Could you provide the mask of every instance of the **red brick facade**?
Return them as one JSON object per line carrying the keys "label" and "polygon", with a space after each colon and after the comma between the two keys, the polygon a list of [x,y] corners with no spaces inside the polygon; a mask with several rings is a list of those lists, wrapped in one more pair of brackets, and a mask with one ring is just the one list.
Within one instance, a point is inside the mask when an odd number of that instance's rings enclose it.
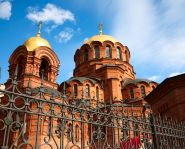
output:
{"label": "red brick facade", "polygon": [[[20,46],[14,51],[9,60],[9,77],[12,78],[17,66],[18,66],[18,80],[20,81],[20,85],[23,91],[24,91],[30,81],[29,87],[35,91],[42,83],[47,89],[49,94],[50,90],[55,89],[56,92],[61,92],[65,86],[65,90],[69,97],[70,98],[75,98],[80,100],[81,98],[90,99],[94,105],[98,100],[102,103],[109,103],[111,98],[112,103],[123,102],[141,105],[132,110],[139,112],[143,110],[146,103],[143,99],[157,86],[157,83],[144,79],[136,79],[136,75],[133,67],[130,63],[130,52],[127,46],[123,45],[112,37],[107,35],[96,35],[88,40],[81,48],[77,50],[74,56],[75,66],[74,73],[74,77],[73,77],[59,85],[56,82],[59,66],[59,61],[56,54],[51,48],[48,42],[44,39],[40,37],[33,37]],[[29,117],[27,122],[28,124],[28,130],[27,135],[34,135],[36,129],[34,124],[36,120],[34,117]],[[47,120],[42,119],[40,124],[43,124],[42,130],[39,135],[41,141],[43,140],[44,134],[47,129]],[[88,126],[85,126],[85,132],[88,133]],[[5,86],[9,86],[10,82],[8,81]],[[85,140],[90,139],[87,134]],[[16,133],[13,137],[16,138]]]}
{"label": "red brick facade", "polygon": [[[101,101],[109,102],[110,98],[114,101],[125,100],[127,99],[128,101],[133,100],[141,100],[153,90],[157,85],[155,82],[149,80],[143,79],[136,79],[136,75],[133,67],[130,63],[130,52],[127,46],[122,45],[122,44],[112,37],[107,35],[96,35],[91,38],[82,45],[80,49],[77,49],[74,58],[75,62],[74,77],[68,80],[67,83],[71,86],[67,89],[70,90],[72,97],[74,92],[73,87],[76,82],[81,82],[81,84],[76,83],[79,88],[78,91],[83,90],[85,91],[85,87],[89,79],[94,80],[90,85],[90,97],[92,98],[96,97],[96,90],[97,86],[100,86],[99,90],[101,91],[100,95]],[[108,40],[112,38],[112,41]]]}
{"label": "red brick facade", "polygon": [[43,71],[44,77],[43,75],[44,84],[48,87],[54,88],[57,89],[58,87],[57,83],[56,85],[56,80],[58,73],[59,65],[59,61],[56,55],[53,50],[47,47],[39,47],[33,51],[27,51],[26,47],[23,45],[21,46],[20,46],[14,51],[9,60],[9,78],[12,78],[14,74],[16,66],[18,65],[18,79],[22,82],[23,86],[23,89],[26,85],[27,87],[28,80],[30,80],[32,88],[35,88],[41,85],[41,72],[43,68],[44,73]]}
{"label": "red brick facade", "polygon": [[177,76],[169,78],[168,78],[161,83],[157,88],[146,97],[147,102],[150,104],[153,112],[162,116],[172,117],[174,119],[181,121],[185,121],[185,98],[185,74],[184,74]]}

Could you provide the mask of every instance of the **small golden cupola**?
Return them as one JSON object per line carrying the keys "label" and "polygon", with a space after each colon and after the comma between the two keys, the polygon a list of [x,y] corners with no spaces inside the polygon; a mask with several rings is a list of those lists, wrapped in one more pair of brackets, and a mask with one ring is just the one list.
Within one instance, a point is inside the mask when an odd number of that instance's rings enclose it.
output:
{"label": "small golden cupola", "polygon": [[58,87],[56,81],[58,73],[60,62],[56,54],[48,42],[48,41],[40,37],[41,31],[40,33],[41,25],[41,20],[38,25],[38,32],[36,36],[34,37],[29,38],[24,44],[16,48],[12,54],[11,55],[9,61],[9,74],[10,78],[13,78],[17,70],[17,79],[20,80],[21,84],[23,84],[23,89],[28,83],[30,80],[31,88],[35,88],[39,87],[43,79],[44,81],[44,85],[47,87],[53,88],[57,89]]}
{"label": "small golden cupola", "polygon": [[38,25],[38,32],[36,36],[34,37],[32,37],[26,40],[23,45],[26,47],[27,51],[33,51],[37,48],[43,46],[47,47],[51,49],[52,49],[48,41],[45,39],[41,37],[40,38],[41,31],[40,33],[41,27],[42,22],[40,21]]}
{"label": "small golden cupola", "polygon": [[102,30],[103,26],[100,22],[99,27],[99,35],[92,36],[92,37],[85,41],[85,44],[90,44],[94,41],[98,41],[102,43],[105,41],[110,41],[114,43],[119,42],[118,40],[111,36],[107,35],[103,35],[103,31]]}

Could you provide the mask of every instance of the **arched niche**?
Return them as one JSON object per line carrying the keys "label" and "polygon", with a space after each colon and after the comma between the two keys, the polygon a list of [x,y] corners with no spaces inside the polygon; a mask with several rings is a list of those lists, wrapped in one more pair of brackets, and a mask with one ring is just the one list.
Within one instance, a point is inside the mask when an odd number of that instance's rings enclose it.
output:
{"label": "arched niche", "polygon": [[49,77],[51,74],[49,73],[51,73],[50,69],[50,65],[47,59],[43,57],[44,58],[41,58],[40,66],[39,71],[39,77],[44,80],[48,81]]}

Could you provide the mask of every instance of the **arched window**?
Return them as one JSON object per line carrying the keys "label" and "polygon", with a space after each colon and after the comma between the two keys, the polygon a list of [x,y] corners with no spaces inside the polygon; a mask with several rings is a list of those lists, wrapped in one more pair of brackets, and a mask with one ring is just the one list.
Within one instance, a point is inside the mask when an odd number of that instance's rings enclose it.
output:
{"label": "arched window", "polygon": [[17,77],[21,77],[23,74],[23,69],[22,65],[19,64],[18,67],[18,72]]}
{"label": "arched window", "polygon": [[87,62],[88,60],[88,52],[89,54],[88,49],[85,49],[84,54],[84,62]]}
{"label": "arched window", "polygon": [[100,57],[99,53],[100,55],[99,51],[99,47],[97,46],[96,45],[94,50],[95,50],[94,56],[95,54],[95,59]]}
{"label": "arched window", "polygon": [[116,51],[117,55],[117,59],[121,59],[121,51],[119,47],[117,47]]}
{"label": "arched window", "polygon": [[18,65],[18,72],[17,76],[20,77],[23,75],[23,67],[21,63],[23,62],[20,61]]}
{"label": "arched window", "polygon": [[46,59],[41,59],[41,63],[39,71],[39,75],[41,79],[42,78],[44,80],[48,80],[48,71],[49,67],[48,63]]}
{"label": "arched window", "polygon": [[24,63],[24,57],[22,55],[20,58],[19,56],[18,63],[18,68],[17,77],[21,77],[22,76],[24,72],[23,73]]}
{"label": "arched window", "polygon": [[96,87],[96,99],[99,99],[99,89],[100,88]]}
{"label": "arched window", "polygon": [[111,55],[110,46],[107,45],[106,48],[106,58],[111,58]]}
{"label": "arched window", "polygon": [[125,58],[126,62],[129,62],[129,59],[127,51],[125,51]]}
{"label": "arched window", "polygon": [[79,126],[77,124],[75,127],[75,138],[76,142],[79,142]]}
{"label": "arched window", "polygon": [[77,84],[74,84],[73,89],[73,93],[74,97],[77,97],[78,95],[78,88]]}
{"label": "arched window", "polygon": [[134,99],[134,93],[133,88],[130,88],[130,95],[131,99]]}
{"label": "arched window", "polygon": [[146,94],[145,91],[145,87],[143,86],[141,86],[141,92],[142,98],[145,98]]}
{"label": "arched window", "polygon": [[87,83],[86,88],[86,97],[89,97],[90,95],[90,87]]}

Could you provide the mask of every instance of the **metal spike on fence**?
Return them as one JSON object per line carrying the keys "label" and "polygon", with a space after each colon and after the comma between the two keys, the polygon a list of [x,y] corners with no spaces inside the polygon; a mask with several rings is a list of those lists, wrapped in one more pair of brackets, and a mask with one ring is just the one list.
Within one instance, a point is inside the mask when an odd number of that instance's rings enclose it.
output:
{"label": "metal spike on fence", "polygon": [[116,116],[118,116],[119,115],[118,110],[118,104],[116,104]]}
{"label": "metal spike on fence", "polygon": [[184,131],[184,126],[185,126],[183,122],[182,121],[180,122],[181,128],[184,132],[185,130]]}
{"label": "metal spike on fence", "polygon": [[134,116],[133,109],[133,103],[131,106],[131,110],[132,118]]}
{"label": "metal spike on fence", "polygon": [[125,113],[124,112],[124,106],[123,101],[121,105],[122,109],[122,115],[124,118]]}
{"label": "metal spike on fence", "polygon": [[[104,101],[104,113],[107,114],[107,105]],[[107,117],[106,116],[106,118],[107,118]]]}
{"label": "metal spike on fence", "polygon": [[170,127],[173,128],[173,121],[171,117],[170,120]]}
{"label": "metal spike on fence", "polygon": [[112,99],[110,95],[110,106],[112,106]]}
{"label": "metal spike on fence", "polygon": [[64,80],[63,91],[63,95],[66,96],[66,82]]}
{"label": "metal spike on fence", "polygon": [[84,91],[82,87],[82,100],[84,97]]}
{"label": "metal spike on fence", "polygon": [[158,118],[159,122],[158,120],[160,126],[162,123],[162,121],[160,113],[159,114]]}
{"label": "metal spike on fence", "polygon": [[99,99],[97,99],[96,102],[97,106],[96,104],[98,111],[99,109]]}
{"label": "metal spike on fence", "polygon": [[51,96],[50,98],[53,102],[55,99],[55,97],[54,86],[51,91]]}
{"label": "metal spike on fence", "polygon": [[89,104],[89,108],[93,107],[92,106],[92,99],[90,97]]}
{"label": "metal spike on fence", "polygon": [[27,88],[31,88],[30,82],[31,84],[30,79],[30,77],[27,83]]}

